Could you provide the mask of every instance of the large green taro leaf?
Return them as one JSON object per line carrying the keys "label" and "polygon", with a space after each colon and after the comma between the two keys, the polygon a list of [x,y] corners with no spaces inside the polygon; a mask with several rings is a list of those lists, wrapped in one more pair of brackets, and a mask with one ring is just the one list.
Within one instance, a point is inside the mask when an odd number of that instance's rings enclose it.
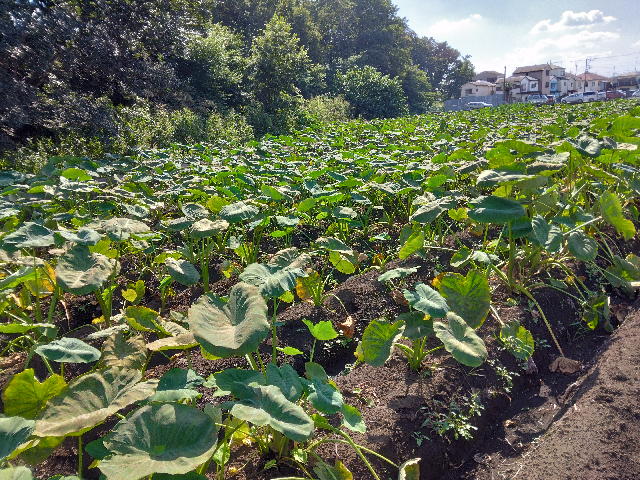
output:
{"label": "large green taro leaf", "polygon": [[60,230],[56,233],[66,240],[75,243],[79,245],[88,246],[95,246],[101,239],[101,235],[93,229],[87,228],[83,228],[75,232],[64,230]]}
{"label": "large green taro leaf", "polygon": [[483,196],[470,203],[475,207],[468,212],[469,217],[475,221],[482,223],[492,223],[503,224],[520,218],[525,216],[525,210],[519,202],[506,198],[494,196]]}
{"label": "large green taro leaf", "polygon": [[218,429],[208,415],[195,408],[179,404],[144,405],[127,419],[118,424],[104,442],[104,446],[112,454],[99,463],[99,468],[108,480],[137,480],[156,473],[173,474],[185,474],[209,460],[216,447]]}
{"label": "large green taro leaf", "polygon": [[389,270],[383,274],[379,275],[377,280],[380,282],[389,282],[396,279],[401,279],[406,277],[418,271],[420,267],[402,268],[397,268]]}
{"label": "large green taro leaf", "polygon": [[21,466],[17,467],[2,469],[0,469],[0,480],[33,480],[33,476],[31,472],[28,468]]}
{"label": "large green taro leaf", "polygon": [[43,382],[39,382],[35,376],[33,369],[27,369],[13,376],[13,377],[6,387],[2,395],[2,399],[4,406],[4,414],[10,416],[18,416],[29,419],[36,418],[39,413],[44,409],[48,401],[62,392],[67,385],[63,378],[59,375],[53,375],[49,377]]}
{"label": "large green taro leaf", "polygon": [[634,223],[624,217],[620,200],[616,195],[610,192],[604,192],[600,198],[600,203],[602,215],[606,222],[613,226],[617,231],[626,240],[633,238],[636,232]]}
{"label": "large green taro leaf", "polygon": [[267,317],[267,306],[257,287],[244,283],[238,283],[231,289],[227,305],[221,306],[216,298],[210,295],[203,295],[188,311],[188,318],[190,329],[204,350],[212,355],[225,358],[243,355],[255,351],[268,334],[270,327]]}
{"label": "large green taro leaf", "polygon": [[201,394],[196,389],[203,384],[204,379],[198,375],[195,371],[178,368],[173,368],[165,373],[160,379],[155,394],[149,399],[154,402],[177,402],[186,399],[192,400],[198,398]]}
{"label": "large green taro leaf", "polygon": [[0,462],[10,455],[13,451],[26,441],[31,435],[34,429],[34,421],[15,416],[16,417],[0,417]]}
{"label": "large green taro leaf", "polygon": [[90,227],[97,229],[95,230],[104,231],[113,241],[123,241],[128,239],[131,234],[138,234],[150,232],[149,226],[145,223],[139,220],[124,218],[113,218],[111,219],[102,221],[97,224],[91,223]]}
{"label": "large green taro leaf", "polygon": [[27,222],[15,231],[11,233],[3,238],[3,243],[16,248],[28,248],[47,247],[53,245],[55,241],[53,232],[47,228],[34,222]]}
{"label": "large green taro leaf", "polygon": [[60,363],[89,363],[99,360],[101,353],[97,349],[76,338],[64,337],[40,346],[35,351],[41,356],[53,361]]}
{"label": "large green taro leaf", "polygon": [[506,170],[502,169],[503,170],[485,170],[478,176],[476,184],[480,187],[491,187],[506,183],[513,183],[519,181],[533,178],[535,176],[524,174],[522,172]]}
{"label": "large green taro leaf", "polygon": [[562,245],[562,241],[563,237],[560,229],[558,226],[549,224],[542,216],[537,215],[531,221],[533,233],[536,239],[545,249],[551,253],[555,253],[559,251]]}
{"label": "large green taro leaf", "polygon": [[316,410],[328,415],[332,415],[339,412],[343,406],[343,397],[339,390],[334,385],[317,378],[313,378],[309,387],[310,392],[308,398],[308,399]]}
{"label": "large green taro leaf", "polygon": [[77,436],[91,429],[120,410],[136,402],[144,400],[151,396],[156,388],[157,380],[141,382],[142,374],[136,370],[111,369],[101,373],[97,372],[81,376],[71,383],[63,395],[52,399],[36,424],[35,435],[42,437],[60,437],[70,435]]}
{"label": "large green taro leaf", "polygon": [[404,322],[398,321],[392,324],[378,320],[374,320],[366,327],[357,352],[361,360],[371,365],[379,367],[383,365],[389,359],[393,345],[402,335],[404,328]]}
{"label": "large green taro leaf", "polygon": [[415,292],[407,290],[404,290],[404,295],[410,306],[414,309],[436,318],[444,317],[450,309],[445,299],[436,291],[432,288],[422,283],[420,283],[415,286]]}
{"label": "large green taro leaf", "polygon": [[189,286],[196,284],[200,279],[200,274],[193,264],[185,260],[178,260],[170,257],[165,260],[165,262],[168,272],[173,279],[182,285]]}
{"label": "large green taro leaf", "polygon": [[255,286],[259,288],[262,295],[268,298],[276,298],[293,289],[296,285],[298,279],[307,275],[303,268],[308,260],[308,256],[304,254],[300,254],[297,248],[290,248],[277,253],[271,261],[266,265],[257,263],[251,264],[241,273],[239,278],[244,282]]}
{"label": "large green taro leaf", "polygon": [[598,251],[598,243],[592,238],[582,231],[578,230],[570,233],[568,243],[569,250],[578,260],[587,261],[592,261],[596,259]]}
{"label": "large green taro leaf", "polygon": [[87,246],[75,246],[59,259],[58,264],[55,270],[58,284],[66,291],[78,295],[85,295],[96,291],[106,283],[114,270],[114,265],[110,259],[103,255],[90,252]]}
{"label": "large green taro leaf", "polygon": [[286,398],[278,387],[273,385],[264,386],[255,384],[249,384],[246,391],[247,396],[243,398],[231,408],[231,414],[237,418],[259,426],[268,425],[280,432],[292,440],[300,442],[308,440],[312,436],[314,425],[313,421],[302,408]]}
{"label": "large green taro leaf", "polygon": [[397,316],[396,320],[404,322],[405,326],[403,336],[413,340],[415,340],[433,335],[433,319],[419,311],[412,311],[403,313]]}
{"label": "large green taro leaf", "polygon": [[464,365],[471,367],[479,367],[486,359],[488,354],[484,342],[464,320],[453,312],[448,312],[447,317],[448,323],[434,322],[434,327],[435,335],[441,340],[444,345],[446,350],[459,362]]}
{"label": "large green taro leaf", "polygon": [[128,339],[123,332],[119,332],[114,335],[109,336],[105,341],[103,345],[101,364],[108,368],[142,369],[146,362],[146,343],[143,337],[139,335]]}
{"label": "large green taro leaf", "polygon": [[230,223],[237,223],[246,220],[252,219],[259,214],[259,209],[256,207],[245,202],[241,201],[223,207],[220,212],[220,217]]}
{"label": "large green taro leaf", "polygon": [[288,400],[294,402],[300,399],[304,390],[304,389],[301,379],[291,365],[283,365],[279,367],[270,362],[266,369],[266,384],[277,386]]}
{"label": "large green taro leaf", "polygon": [[451,197],[443,197],[445,198],[436,199],[420,206],[413,214],[410,218],[410,220],[421,224],[427,224],[432,222],[437,219],[437,217],[451,208],[456,207],[456,200]]}
{"label": "large green taro leaf", "polygon": [[452,311],[459,315],[468,323],[470,327],[475,329],[480,327],[484,322],[490,309],[490,291],[487,278],[480,270],[472,270],[465,276],[455,273],[447,273],[441,280],[439,287],[440,292],[446,300],[448,305]]}
{"label": "large green taro leaf", "polygon": [[206,218],[204,218],[194,223],[191,227],[191,236],[198,239],[210,237],[223,232],[229,228],[229,223],[225,220],[220,220],[212,221]]}

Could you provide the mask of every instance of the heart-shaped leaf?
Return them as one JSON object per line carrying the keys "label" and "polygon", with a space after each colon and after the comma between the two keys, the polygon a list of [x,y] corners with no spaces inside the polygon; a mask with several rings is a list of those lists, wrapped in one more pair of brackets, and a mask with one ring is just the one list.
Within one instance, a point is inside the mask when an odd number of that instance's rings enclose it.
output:
{"label": "heart-shaped leaf", "polygon": [[415,340],[433,335],[433,319],[419,311],[415,311],[411,312],[408,312],[398,315],[397,320],[404,322],[405,326],[403,336],[413,340]]}
{"label": "heart-shaped leaf", "polygon": [[229,223],[225,220],[220,220],[212,221],[206,218],[204,218],[194,223],[191,227],[191,235],[195,238],[205,238],[210,237],[216,235],[225,231],[229,228]]}
{"label": "heart-shaped leaf", "polygon": [[220,211],[220,217],[229,222],[230,223],[236,223],[256,217],[259,213],[259,209],[252,205],[250,205],[245,202],[241,201],[223,207]]}
{"label": "heart-shaped leaf", "polygon": [[557,253],[560,249],[562,245],[562,233],[559,227],[554,225],[550,225],[542,216],[537,215],[532,220],[533,233],[537,241],[550,253]]}
{"label": "heart-shaped leaf", "polygon": [[146,363],[146,342],[142,336],[127,338],[121,331],[104,340],[101,362],[106,368],[114,368],[118,367],[138,370],[143,368]]}
{"label": "heart-shaped leaf", "polygon": [[342,395],[336,387],[331,384],[316,378],[312,380],[312,382],[309,387],[310,392],[308,398],[315,409],[327,415],[332,415],[339,412],[342,408],[343,404],[343,399]]}
{"label": "heart-shaped leaf", "polygon": [[569,251],[578,259],[586,262],[595,260],[598,252],[598,243],[582,231],[575,231],[570,233],[568,243]]}
{"label": "heart-shaped leaf", "polygon": [[295,402],[301,398],[304,389],[301,379],[291,365],[283,365],[279,367],[271,363],[267,366],[266,373],[266,383],[270,385],[274,385],[278,387],[286,398],[290,401]]}
{"label": "heart-shaped leaf", "polygon": [[267,386],[252,384],[247,387],[249,395],[238,402],[231,409],[231,414],[237,418],[259,426],[268,425],[294,441],[302,442],[308,440],[313,433],[314,423],[301,407],[287,400],[278,387],[271,385]]}
{"label": "heart-shaped leaf", "polygon": [[136,370],[111,369],[101,373],[96,372],[81,376],[71,383],[63,395],[55,397],[49,401],[46,409],[36,423],[35,434],[41,437],[61,437],[69,435],[75,436],[80,435],[96,426],[118,411],[136,402],[144,400],[153,394],[157,384],[157,379],[139,383],[142,377],[141,372]]}
{"label": "heart-shaped leaf", "polygon": [[65,389],[67,385],[63,378],[59,375],[52,375],[43,382],[39,382],[36,378],[33,369],[27,369],[13,376],[2,394],[2,399],[4,406],[4,413],[9,416],[18,416],[29,419],[35,419],[45,407],[48,401],[52,398],[58,395]]}
{"label": "heart-shaped leaf", "polygon": [[179,260],[168,257],[165,261],[168,273],[174,280],[183,285],[188,286],[196,284],[200,279],[200,274],[193,264],[185,260]]}
{"label": "heart-shaped leaf", "polygon": [[427,203],[420,206],[413,214],[410,218],[410,220],[421,224],[427,224],[434,221],[443,213],[456,206],[456,202],[454,198],[450,197],[444,197],[439,199],[435,199]]}
{"label": "heart-shaped leaf", "polygon": [[7,457],[30,437],[34,429],[35,422],[18,416],[12,417],[0,417],[0,462]]}
{"label": "heart-shaped leaf", "polygon": [[185,399],[192,400],[198,398],[201,394],[196,389],[204,383],[204,379],[192,370],[187,370],[179,368],[173,368],[166,372],[160,379],[155,393],[149,400],[156,402],[178,402]]}
{"label": "heart-shaped leaf", "polygon": [[78,245],[69,250],[66,254],[62,256],[59,260],[55,270],[57,283],[65,290],[76,295],[84,295],[95,292],[106,283],[114,271],[115,266],[110,259],[103,255],[89,252],[88,247]]}
{"label": "heart-shaped leaf", "polygon": [[35,352],[51,361],[62,363],[90,363],[96,361],[100,358],[100,351],[80,340],[75,338],[65,337],[59,339],[38,347]]}
{"label": "heart-shaped leaf", "polygon": [[404,296],[412,308],[436,318],[444,317],[450,309],[445,299],[436,291],[432,288],[422,283],[420,283],[415,286],[415,292],[404,290]]}
{"label": "heart-shaped leaf", "polygon": [[267,317],[267,306],[257,287],[243,283],[238,283],[230,291],[228,304],[222,307],[212,295],[204,295],[189,309],[188,318],[190,329],[196,339],[209,354],[224,358],[235,356],[241,356],[256,350],[258,346],[268,335],[270,327]]}
{"label": "heart-shaped leaf", "polygon": [[179,404],[161,404],[142,407],[125,420],[117,424],[112,433],[107,436],[104,445],[111,455],[99,462],[99,468],[108,480],[128,480],[144,478],[157,473],[184,475],[209,460],[216,447],[218,429],[208,415],[192,407]]}
{"label": "heart-shaped leaf", "polygon": [[402,268],[398,268],[392,269],[378,276],[378,282],[388,282],[395,279],[401,279],[406,277],[418,271],[420,267]]}
{"label": "heart-shaped leaf", "polygon": [[474,208],[468,211],[468,216],[475,221],[482,223],[492,223],[503,224],[525,216],[525,210],[519,202],[506,198],[494,196],[484,196],[470,203]]}
{"label": "heart-shaped leaf", "polygon": [[447,273],[440,279],[439,290],[442,296],[446,299],[447,303],[451,310],[461,316],[472,328],[477,329],[484,323],[490,309],[490,291],[487,277],[479,270],[470,270],[466,277],[456,273]]}
{"label": "heart-shaped leaf", "polygon": [[33,480],[33,476],[31,471],[28,468],[21,466],[15,467],[0,469],[0,480]]}
{"label": "heart-shaped leaf", "polygon": [[444,345],[446,350],[459,362],[464,365],[471,367],[479,367],[486,359],[488,354],[484,342],[464,320],[453,312],[448,312],[447,317],[448,323],[434,322],[434,326],[435,335],[441,340]]}
{"label": "heart-shaped leaf", "polygon": [[624,217],[620,200],[614,193],[608,192],[604,192],[600,198],[600,205],[603,218],[616,229],[618,233],[622,235],[625,240],[629,240],[634,237],[636,232],[634,223]]}
{"label": "heart-shaped leaf", "polygon": [[403,321],[398,321],[392,324],[378,320],[374,320],[366,327],[358,349],[362,360],[371,365],[379,367],[383,366],[390,356],[393,345],[402,335],[404,328]]}
{"label": "heart-shaped leaf", "polygon": [[47,247],[52,245],[55,243],[54,232],[43,226],[33,222],[27,222],[20,227],[14,232],[9,234],[3,238],[3,243],[6,245],[10,245],[16,248],[32,248]]}
{"label": "heart-shaped leaf", "polygon": [[298,278],[306,277],[306,273],[303,268],[308,260],[308,256],[300,253],[296,248],[290,248],[277,253],[271,261],[267,265],[256,263],[250,264],[239,276],[240,280],[254,286],[259,287],[261,294],[268,298],[277,298],[289,291],[295,288]]}

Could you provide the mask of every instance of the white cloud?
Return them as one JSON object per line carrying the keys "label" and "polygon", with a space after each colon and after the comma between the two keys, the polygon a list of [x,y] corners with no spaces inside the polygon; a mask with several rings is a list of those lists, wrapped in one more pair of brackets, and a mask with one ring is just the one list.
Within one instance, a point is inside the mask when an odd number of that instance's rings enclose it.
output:
{"label": "white cloud", "polygon": [[471,31],[482,25],[484,18],[479,14],[472,14],[467,17],[457,20],[442,19],[426,28],[424,33],[428,36],[433,37],[437,40],[441,41],[456,37],[462,34],[467,34]]}
{"label": "white cloud", "polygon": [[631,45],[633,46],[631,47],[636,48],[640,48],[640,40],[639,40]]}
{"label": "white cloud", "polygon": [[575,28],[590,28],[597,25],[609,24],[617,19],[615,17],[606,15],[600,10],[594,10],[586,12],[575,12],[571,10],[564,11],[557,22],[547,19],[540,21],[532,28],[530,33],[534,34],[546,32],[558,32]]}

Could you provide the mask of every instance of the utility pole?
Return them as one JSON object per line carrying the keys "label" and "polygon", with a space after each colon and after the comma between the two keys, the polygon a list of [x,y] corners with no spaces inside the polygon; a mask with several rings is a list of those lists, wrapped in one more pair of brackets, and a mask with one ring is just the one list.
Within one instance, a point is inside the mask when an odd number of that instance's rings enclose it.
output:
{"label": "utility pole", "polygon": [[507,103],[508,95],[507,96],[506,82],[507,84],[506,79],[507,69],[506,64],[504,68],[503,87],[503,97],[504,103]]}
{"label": "utility pole", "polygon": [[590,59],[589,58],[585,58],[585,69],[583,87],[583,93],[586,91],[587,81],[586,79],[588,70],[589,70],[589,63]]}

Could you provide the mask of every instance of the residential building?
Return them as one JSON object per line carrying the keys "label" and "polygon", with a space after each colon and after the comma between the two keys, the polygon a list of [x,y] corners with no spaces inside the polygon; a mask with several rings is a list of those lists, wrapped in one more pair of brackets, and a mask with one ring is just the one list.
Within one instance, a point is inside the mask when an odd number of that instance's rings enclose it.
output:
{"label": "residential building", "polygon": [[538,65],[534,65],[519,67],[514,71],[513,76],[526,76],[537,80],[536,91],[531,93],[539,93],[549,95],[552,93],[551,89],[552,77],[565,77],[566,72],[564,68],[553,64],[542,64]]}
{"label": "residential building", "polygon": [[474,77],[473,81],[484,81],[496,84],[498,79],[505,76],[502,73],[495,71],[484,71],[479,73]]}
{"label": "residential building", "polygon": [[486,96],[494,94],[496,91],[496,85],[497,84],[485,81],[479,80],[466,83],[461,87],[461,98],[472,96]]}
{"label": "residential building", "polygon": [[581,88],[579,88],[579,91],[596,91],[606,90],[610,79],[606,77],[593,73],[585,72],[576,76],[581,80]]}
{"label": "residential building", "polygon": [[623,91],[627,92],[634,91],[640,88],[640,72],[634,72],[630,73],[616,76],[611,79],[611,84],[612,88]]}

